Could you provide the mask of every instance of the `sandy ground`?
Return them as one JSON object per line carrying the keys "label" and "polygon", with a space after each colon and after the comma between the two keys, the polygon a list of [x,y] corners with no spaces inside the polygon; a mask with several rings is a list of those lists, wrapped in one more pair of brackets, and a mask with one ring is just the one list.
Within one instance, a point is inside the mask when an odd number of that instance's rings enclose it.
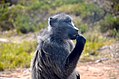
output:
{"label": "sandy ground", "polygon": [[[117,60],[114,59],[113,60],[109,60],[96,63],[94,62],[90,62],[82,63],[78,64],[77,69],[76,67],[77,72],[78,70],[81,76],[81,79],[119,79],[119,60],[115,59]],[[31,79],[30,75],[31,77],[30,69],[15,69],[17,70],[8,71],[0,72],[0,79]]]}
{"label": "sandy ground", "polygon": [[107,61],[105,62],[97,63],[93,63],[89,62],[91,63],[85,63],[84,65],[84,63],[78,66],[77,69],[80,73],[81,77],[81,79],[119,79],[119,61]]}

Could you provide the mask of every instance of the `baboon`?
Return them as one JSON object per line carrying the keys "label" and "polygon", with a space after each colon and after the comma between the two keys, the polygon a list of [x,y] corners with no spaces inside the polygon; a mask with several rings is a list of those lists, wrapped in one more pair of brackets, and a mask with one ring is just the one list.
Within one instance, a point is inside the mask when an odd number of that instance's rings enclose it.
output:
{"label": "baboon", "polygon": [[[44,30],[42,34],[40,35],[39,42],[35,55],[35,56],[32,63],[32,79],[80,79],[80,75],[75,71],[75,68],[82,52],[84,48],[86,40],[82,35],[78,34],[78,28],[75,27],[72,21],[72,18],[68,15],[64,13],[60,13],[50,17],[48,21],[48,29]],[[75,48],[72,40],[75,40],[76,38],[76,43]]]}

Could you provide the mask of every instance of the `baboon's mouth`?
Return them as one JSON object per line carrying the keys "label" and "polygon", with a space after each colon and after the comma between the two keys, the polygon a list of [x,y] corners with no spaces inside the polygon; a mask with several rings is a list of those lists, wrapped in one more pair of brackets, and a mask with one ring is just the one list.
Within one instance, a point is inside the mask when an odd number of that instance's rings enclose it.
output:
{"label": "baboon's mouth", "polygon": [[76,32],[75,34],[71,35],[69,35],[69,36],[71,40],[75,40],[78,35]]}
{"label": "baboon's mouth", "polygon": [[79,36],[77,35],[79,34],[76,34],[72,36],[76,37]]}
{"label": "baboon's mouth", "polygon": [[75,37],[78,35],[73,35]]}

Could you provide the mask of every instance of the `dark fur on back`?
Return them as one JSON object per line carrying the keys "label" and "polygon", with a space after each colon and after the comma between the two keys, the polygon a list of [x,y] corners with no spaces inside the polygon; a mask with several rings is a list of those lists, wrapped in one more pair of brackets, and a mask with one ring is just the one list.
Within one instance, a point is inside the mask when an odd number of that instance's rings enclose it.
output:
{"label": "dark fur on back", "polygon": [[[73,28],[75,27],[71,24],[70,23],[71,27],[72,28],[68,28],[70,27],[68,23],[64,23],[59,21],[66,20],[67,18],[71,18],[68,15],[64,14],[59,14],[54,16],[53,15],[52,19],[55,19],[56,22],[53,21],[53,22],[49,24],[49,26],[50,28],[44,30],[42,34],[39,37],[39,42],[32,65],[32,79],[80,79],[80,75],[74,70],[76,66],[78,60],[82,52],[86,41],[84,37],[79,35],[75,38],[77,41],[77,42],[74,49],[74,47],[73,41],[72,43],[71,38],[73,37],[74,40],[75,33],[76,35],[76,31]],[[59,23],[60,25],[57,24]],[[71,36],[73,33],[72,37]],[[59,17],[60,15],[60,19]],[[51,21],[50,19],[49,21]]]}

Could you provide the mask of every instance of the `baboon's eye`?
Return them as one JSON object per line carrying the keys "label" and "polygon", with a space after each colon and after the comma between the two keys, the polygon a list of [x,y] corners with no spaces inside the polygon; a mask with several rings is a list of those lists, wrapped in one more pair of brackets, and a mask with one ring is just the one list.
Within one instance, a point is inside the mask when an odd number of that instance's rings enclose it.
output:
{"label": "baboon's eye", "polygon": [[71,20],[66,20],[63,22],[70,23],[71,23]]}

